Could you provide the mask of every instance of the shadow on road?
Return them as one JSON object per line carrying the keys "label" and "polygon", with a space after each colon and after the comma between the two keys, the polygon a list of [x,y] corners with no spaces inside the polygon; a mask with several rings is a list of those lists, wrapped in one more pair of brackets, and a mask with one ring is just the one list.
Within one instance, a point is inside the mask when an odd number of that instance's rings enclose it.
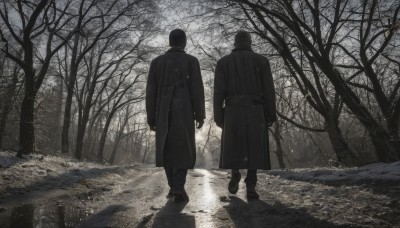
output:
{"label": "shadow on road", "polygon": [[281,204],[277,203],[271,205],[261,200],[254,200],[246,202],[237,197],[231,196],[230,199],[230,203],[223,207],[228,214],[230,219],[236,228],[255,227],[286,227],[290,228],[297,227],[322,227],[326,228],[335,227],[358,227],[351,225],[345,225],[339,226],[335,224],[315,218],[308,214],[305,210],[299,209],[288,208]]}
{"label": "shadow on road", "polygon": [[[178,203],[180,204],[175,203],[171,200],[168,200],[164,206],[157,212],[151,224],[151,227],[157,228],[161,227],[164,228],[169,227],[173,228],[180,227],[190,228],[194,228],[196,227],[195,218],[194,216],[185,214],[186,213],[181,213],[183,209],[184,209],[187,203]],[[141,224],[137,227],[149,227],[148,224]]]}

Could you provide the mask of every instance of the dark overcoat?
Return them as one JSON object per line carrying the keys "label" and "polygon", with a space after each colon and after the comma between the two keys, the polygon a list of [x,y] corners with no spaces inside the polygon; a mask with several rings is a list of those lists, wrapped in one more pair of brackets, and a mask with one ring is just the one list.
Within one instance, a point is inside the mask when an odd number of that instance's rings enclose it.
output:
{"label": "dark overcoat", "polygon": [[197,58],[185,53],[183,48],[173,47],[164,54],[154,59],[151,63],[148,78],[146,92],[146,108],[148,125],[156,127],[156,167],[189,168],[193,168],[196,160],[195,131],[194,120],[199,121],[205,119],[205,110],[204,91],[200,67]]}
{"label": "dark overcoat", "polygon": [[267,58],[252,51],[251,48],[234,48],[231,54],[224,57],[217,62],[215,73],[214,96],[214,119],[217,125],[222,127],[220,168],[229,169],[271,169],[270,161],[268,139],[268,122],[274,122],[276,118],[275,93],[272,75],[269,62]]}

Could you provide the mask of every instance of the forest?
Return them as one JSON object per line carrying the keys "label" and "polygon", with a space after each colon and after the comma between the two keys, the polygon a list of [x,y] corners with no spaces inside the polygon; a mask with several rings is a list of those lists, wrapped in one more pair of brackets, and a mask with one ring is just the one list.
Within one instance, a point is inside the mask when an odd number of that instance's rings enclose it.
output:
{"label": "forest", "polygon": [[199,59],[205,88],[207,119],[202,129],[197,132],[197,167],[217,167],[220,149],[220,130],[213,121],[212,101],[215,64],[233,49],[233,38],[238,29],[251,32],[254,51],[268,57],[272,68],[277,99],[278,119],[269,130],[273,168],[287,168],[325,166],[359,166],[377,162],[394,162],[400,160],[400,2],[395,0],[380,1],[376,0],[222,0],[175,1],[139,0],[41,0],[15,1],[1,0],[0,5],[0,149],[15,151],[17,156],[36,153],[57,155],[108,164],[154,163],[154,133],[147,127],[144,102],[145,88],[150,61],[168,50],[168,32],[176,27],[185,30],[188,36],[186,51]]}

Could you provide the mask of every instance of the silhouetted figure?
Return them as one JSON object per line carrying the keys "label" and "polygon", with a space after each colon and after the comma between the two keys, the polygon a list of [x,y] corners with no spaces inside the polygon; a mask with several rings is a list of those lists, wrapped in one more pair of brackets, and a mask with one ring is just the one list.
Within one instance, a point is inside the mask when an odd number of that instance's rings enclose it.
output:
{"label": "silhouetted figure", "polygon": [[156,131],[156,166],[165,168],[168,183],[171,189],[167,197],[175,196],[174,198],[175,202],[188,201],[188,197],[184,188],[186,180],[187,170],[194,168],[196,157],[195,134],[194,120],[197,124],[197,128],[201,128],[204,122],[205,116],[205,112],[204,89],[198,59],[184,52],[186,44],[186,33],[178,28],[170,32],[169,41],[171,48],[164,54],[156,58],[151,62],[146,91],[146,102],[147,120],[151,130]]}
{"label": "silhouetted figure", "polygon": [[251,37],[249,33],[244,31],[239,31],[235,37],[234,49],[232,53],[220,59],[217,63],[215,73],[214,96],[214,119],[217,125],[223,129],[222,133],[220,167],[226,169],[232,169],[232,176],[227,189],[234,194],[238,191],[238,187],[241,177],[239,169],[248,169],[247,176],[245,180],[248,198],[260,198],[255,189],[257,181],[257,169],[270,169],[270,163],[268,137],[268,128],[276,119],[276,114],[275,93],[272,75],[269,62],[267,58],[254,52],[251,48]]}

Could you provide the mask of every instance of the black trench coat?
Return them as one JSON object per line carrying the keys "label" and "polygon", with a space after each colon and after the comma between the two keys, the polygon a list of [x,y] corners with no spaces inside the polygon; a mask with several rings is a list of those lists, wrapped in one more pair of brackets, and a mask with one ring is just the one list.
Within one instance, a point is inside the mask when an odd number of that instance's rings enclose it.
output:
{"label": "black trench coat", "polygon": [[194,120],[201,120],[205,119],[205,105],[203,84],[198,59],[184,52],[183,48],[173,47],[164,54],[158,57],[152,61],[149,72],[146,91],[146,108],[148,125],[156,127],[156,167],[169,167],[186,169],[193,168],[196,160],[195,131]]}
{"label": "black trench coat", "polygon": [[215,72],[214,97],[214,119],[217,125],[222,127],[220,168],[229,169],[271,169],[270,161],[268,139],[268,130],[267,123],[276,121],[275,93],[272,75],[268,59],[265,57],[253,52],[250,48],[236,48],[228,55],[218,61]]}

